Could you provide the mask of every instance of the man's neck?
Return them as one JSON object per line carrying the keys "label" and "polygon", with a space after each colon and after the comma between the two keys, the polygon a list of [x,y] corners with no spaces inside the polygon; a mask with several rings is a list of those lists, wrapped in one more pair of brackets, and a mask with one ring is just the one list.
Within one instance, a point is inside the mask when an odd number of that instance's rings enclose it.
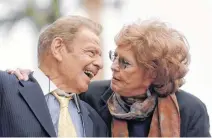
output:
{"label": "man's neck", "polygon": [[58,88],[66,92],[70,92],[70,88],[67,86],[67,82],[62,75],[63,74],[58,73],[60,72],[56,70],[58,69],[55,67],[48,68],[48,67],[41,65],[38,67],[53,83],[58,87],[56,88]]}

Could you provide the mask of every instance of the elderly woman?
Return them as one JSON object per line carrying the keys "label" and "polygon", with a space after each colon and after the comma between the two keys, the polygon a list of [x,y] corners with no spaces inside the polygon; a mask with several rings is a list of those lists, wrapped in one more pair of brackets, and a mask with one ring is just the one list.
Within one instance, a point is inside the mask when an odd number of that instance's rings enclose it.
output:
{"label": "elderly woman", "polygon": [[89,89],[81,98],[95,108],[111,129],[112,136],[117,137],[123,136],[138,137],[154,136],[155,137],[197,137],[209,136],[209,119],[205,105],[196,97],[179,89],[183,84],[183,79],[188,71],[189,57],[189,53],[188,44],[184,36],[176,30],[167,26],[166,24],[158,21],[143,21],[126,26],[121,30],[115,39],[117,47],[115,51],[110,51],[110,58],[113,63],[111,68],[113,73],[111,81],[99,81],[91,83]]}
{"label": "elderly woman", "polygon": [[[183,77],[188,73],[189,53],[188,44],[184,36],[176,30],[167,26],[165,23],[158,21],[142,21],[126,26],[120,31],[115,39],[117,47],[114,51],[110,51],[109,56],[113,63],[111,68],[113,73],[112,79],[108,81],[95,81],[90,84],[88,91],[81,96],[81,98],[93,107],[101,116],[105,121],[111,131],[111,136],[116,137],[145,137],[149,136],[160,137],[210,137],[209,128],[209,117],[205,105],[197,98],[191,94],[179,89],[183,84]],[[19,77],[21,74],[16,72]]]}

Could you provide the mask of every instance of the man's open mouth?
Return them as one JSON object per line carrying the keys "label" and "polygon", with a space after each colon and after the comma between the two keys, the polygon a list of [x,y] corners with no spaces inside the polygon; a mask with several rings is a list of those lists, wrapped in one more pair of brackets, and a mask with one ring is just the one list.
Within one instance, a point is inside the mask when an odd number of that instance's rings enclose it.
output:
{"label": "man's open mouth", "polygon": [[83,72],[91,79],[95,76],[93,72],[86,70]]}

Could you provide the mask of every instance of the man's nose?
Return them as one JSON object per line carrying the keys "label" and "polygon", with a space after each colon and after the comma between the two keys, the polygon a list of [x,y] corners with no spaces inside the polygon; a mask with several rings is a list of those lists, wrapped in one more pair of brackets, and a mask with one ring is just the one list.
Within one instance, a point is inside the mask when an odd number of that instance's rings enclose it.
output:
{"label": "man's nose", "polygon": [[98,69],[102,69],[103,67],[103,60],[101,56],[98,56],[94,62],[93,63],[94,65],[98,67]]}

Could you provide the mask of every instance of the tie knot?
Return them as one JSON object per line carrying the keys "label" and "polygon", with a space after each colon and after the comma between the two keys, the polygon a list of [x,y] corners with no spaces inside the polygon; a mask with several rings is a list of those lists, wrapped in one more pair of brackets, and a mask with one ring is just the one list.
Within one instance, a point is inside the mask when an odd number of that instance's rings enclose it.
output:
{"label": "tie knot", "polygon": [[60,99],[58,100],[60,104],[61,108],[63,108],[67,107],[68,109],[68,106],[70,98],[64,97],[60,97]]}
{"label": "tie knot", "polygon": [[67,107],[68,109],[69,100],[70,102],[71,97],[67,97],[58,95],[57,92],[58,91],[53,91],[52,93],[56,98],[59,102],[61,107],[62,108]]}

